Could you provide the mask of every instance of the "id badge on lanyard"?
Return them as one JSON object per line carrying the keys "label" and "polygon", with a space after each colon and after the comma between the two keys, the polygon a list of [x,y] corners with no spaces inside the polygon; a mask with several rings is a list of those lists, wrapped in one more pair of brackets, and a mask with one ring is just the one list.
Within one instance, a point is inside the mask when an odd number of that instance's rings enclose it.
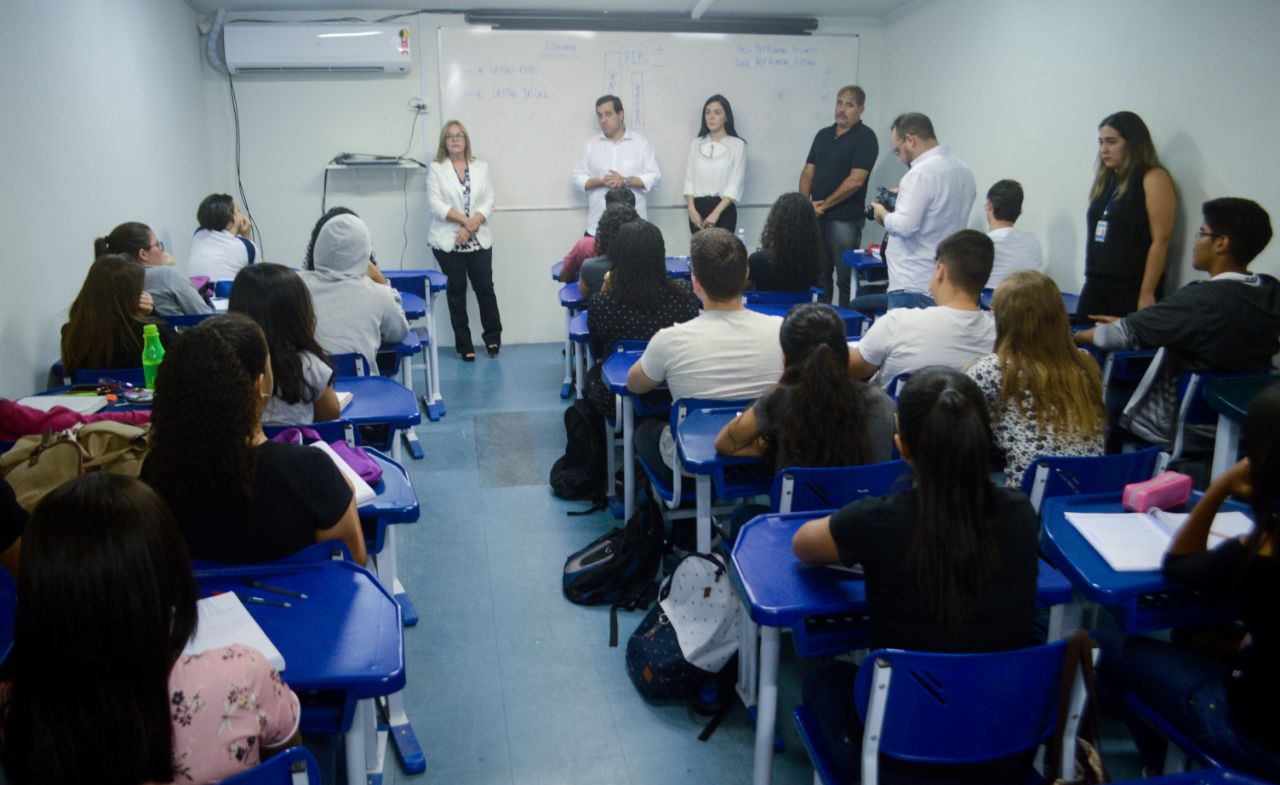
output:
{"label": "id badge on lanyard", "polygon": [[1105,244],[1108,231],[1109,222],[1108,217],[1116,199],[1114,189],[1105,206],[1101,217],[1096,224],[1094,233],[1093,242],[1101,244]]}

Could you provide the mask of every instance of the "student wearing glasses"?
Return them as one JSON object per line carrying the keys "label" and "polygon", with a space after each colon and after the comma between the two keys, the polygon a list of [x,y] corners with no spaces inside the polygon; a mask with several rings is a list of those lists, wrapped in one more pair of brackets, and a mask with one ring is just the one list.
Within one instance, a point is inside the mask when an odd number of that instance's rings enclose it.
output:
{"label": "student wearing glasses", "polygon": [[[198,292],[189,279],[174,266],[174,260],[149,226],[139,222],[127,222],[116,226],[107,236],[97,238],[94,243],[95,257],[110,254],[121,254],[135,258],[144,265],[144,295],[148,296],[154,312],[161,315],[177,315],[211,313],[214,309]],[[146,301],[144,297],[143,306],[145,311]]]}

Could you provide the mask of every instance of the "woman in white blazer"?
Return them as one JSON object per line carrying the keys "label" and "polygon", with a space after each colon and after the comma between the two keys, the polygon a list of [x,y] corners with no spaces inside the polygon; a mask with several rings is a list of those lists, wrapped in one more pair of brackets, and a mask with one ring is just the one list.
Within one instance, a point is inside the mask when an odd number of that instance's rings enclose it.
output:
{"label": "woman in white blazer", "polygon": [[469,135],[460,121],[450,119],[442,128],[435,160],[429,165],[427,181],[429,206],[434,220],[430,234],[430,244],[442,271],[448,276],[447,297],[456,349],[464,361],[473,362],[476,356],[470,330],[466,304],[468,276],[475,290],[483,329],[482,337],[489,355],[494,358],[500,351],[502,326],[492,278],[492,238],[487,222],[494,207],[494,193],[485,162],[475,160],[472,155]]}

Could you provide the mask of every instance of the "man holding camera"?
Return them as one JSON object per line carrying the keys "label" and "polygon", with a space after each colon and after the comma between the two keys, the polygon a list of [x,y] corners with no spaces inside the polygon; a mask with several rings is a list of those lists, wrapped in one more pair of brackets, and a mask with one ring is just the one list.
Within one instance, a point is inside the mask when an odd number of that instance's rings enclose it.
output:
{"label": "man holding camera", "polygon": [[849,85],[838,90],[834,126],[823,128],[816,134],[800,177],[799,193],[810,196],[819,219],[822,240],[818,284],[823,290],[823,302],[831,302],[833,269],[839,289],[838,305],[848,306],[850,294],[850,268],[841,262],[844,251],[858,247],[864,222],[864,208],[868,178],[878,156],[878,143],[875,133],[860,121],[865,108],[865,93],[859,86]]}
{"label": "man holding camera", "polygon": [[[891,128],[891,140],[894,152],[909,169],[899,182],[896,204],[892,212],[879,202],[871,204],[868,215],[884,226],[889,237],[886,254],[889,283],[886,300],[887,309],[903,307],[927,307],[935,303],[928,293],[929,282],[935,268],[938,243],[966,226],[976,197],[976,184],[972,170],[952,155],[948,147],[939,144],[930,119],[922,113],[905,113],[895,119]],[[867,306],[859,302],[854,307]]]}

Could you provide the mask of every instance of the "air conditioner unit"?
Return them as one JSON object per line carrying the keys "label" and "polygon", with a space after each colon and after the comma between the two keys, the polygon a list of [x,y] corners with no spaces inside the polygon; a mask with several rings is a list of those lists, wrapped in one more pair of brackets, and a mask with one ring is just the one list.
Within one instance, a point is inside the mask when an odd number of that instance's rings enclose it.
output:
{"label": "air conditioner unit", "polygon": [[227,68],[234,74],[291,73],[409,73],[411,69],[410,44],[411,31],[408,26],[388,24],[312,23],[308,24],[234,23],[224,27],[224,45]]}

